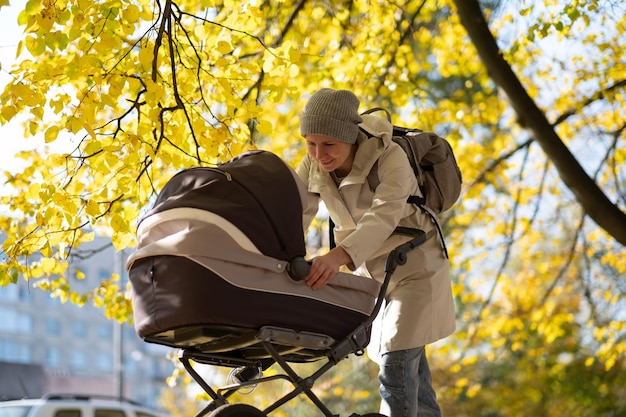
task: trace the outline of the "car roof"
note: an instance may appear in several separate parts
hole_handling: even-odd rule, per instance
[[[48,394],[40,398],[29,398],[14,400],[0,401],[0,407],[17,406],[36,406],[48,404],[60,404],[67,405],[72,404],[77,405],[84,404],[82,405],[114,406],[122,408],[130,408],[157,415],[163,415],[165,411],[155,408],[127,399],[113,396],[77,394]]]

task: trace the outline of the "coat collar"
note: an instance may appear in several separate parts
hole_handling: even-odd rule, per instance
[[[361,177],[366,178],[374,164],[389,145],[391,140],[386,134],[382,137],[369,137],[363,133],[361,131],[357,140],[358,146],[357,150],[351,171],[348,177],[361,178]]]

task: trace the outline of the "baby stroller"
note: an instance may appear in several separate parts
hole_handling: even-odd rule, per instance
[[[293,170],[274,154],[266,151],[251,151],[243,154],[215,168],[198,167],[182,171],[171,178],[159,194],[154,206],[143,218],[137,228],[138,247],[127,263],[132,292],[135,329],[144,341],[179,348],[179,359],[187,371],[212,400],[196,416],[227,417],[252,417],[265,416],[299,395],[306,395],[326,417],[334,415],[311,389],[315,381],[349,354],[361,355],[369,342],[371,325],[381,306],[388,281],[396,266],[405,262],[406,252],[424,241],[423,232],[392,252],[388,259],[385,280],[381,286],[377,281],[341,272],[320,290],[312,290],[302,282],[308,272],[302,221],[302,209],[306,192]],[[229,397],[239,390],[277,379],[288,380],[294,388],[263,410],[241,403],[229,403]],[[215,389],[195,370],[193,363],[233,368],[237,381]],[[311,375],[299,376],[290,363],[323,362]],[[284,373],[263,378],[262,371],[276,362]]]

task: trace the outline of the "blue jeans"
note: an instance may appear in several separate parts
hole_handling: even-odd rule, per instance
[[[416,348],[390,352],[383,355],[379,373],[381,401],[380,413],[389,417],[441,417],[441,411],[437,401],[436,394],[432,386],[432,379],[424,346]]]

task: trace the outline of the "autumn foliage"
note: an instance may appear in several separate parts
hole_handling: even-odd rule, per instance
[[[0,228],[3,233],[0,285],[11,285],[21,278],[75,303],[96,302],[112,319],[130,320],[130,302],[116,275],[88,294],[73,292],[69,260],[95,233],[108,235],[117,250],[134,247],[134,226],[163,184],[177,171],[185,167],[217,164],[251,148],[268,149],[295,165],[305,150],[298,130],[299,115],[308,94],[324,86],[352,89],[361,99],[362,107],[383,106],[393,110],[396,124],[432,129],[452,142],[464,176],[462,199],[442,216],[452,261],[459,327],[454,336],[431,347],[436,384],[446,414],[460,416],[626,416],[625,250],[619,234],[623,224],[600,228],[583,206],[583,196],[541,140],[546,132],[538,131],[496,75],[486,71],[479,43],[469,37],[453,1],[347,1],[79,0],[28,0],[18,19],[22,29],[16,63],[7,70],[12,78],[1,93],[0,124],[24,119],[24,137],[41,137],[48,147],[16,156],[27,160],[26,169],[4,173],[0,197]],[[623,4],[607,0],[563,2],[548,0],[541,2],[482,2],[484,16],[506,65],[548,121],[552,135],[570,152],[582,171],[622,216],[626,208],[626,54],[626,11]],[[376,383],[372,380],[371,395],[376,398]],[[0,0],[0,14],[9,5]]]

